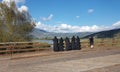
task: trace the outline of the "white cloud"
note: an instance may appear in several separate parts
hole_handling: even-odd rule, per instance
[[[19,8],[17,9],[21,12],[25,11],[26,13],[28,11],[28,7],[24,5],[23,5]]]
[[[40,22],[39,22],[37,23],[36,24],[36,28],[41,28],[45,25]]]
[[[2,2],[4,2],[9,6],[11,1],[14,1],[16,4],[17,6],[19,3],[23,3],[24,4],[25,2],[25,0],[2,0]],[[18,10],[21,12],[26,11],[27,12],[28,11],[28,7],[24,5],[21,5],[22,6],[18,7]]]
[[[51,20],[53,18],[53,14],[50,14],[49,18],[48,16],[48,20]]]
[[[15,0],[16,3],[25,3],[25,0]]]
[[[36,24],[36,28],[42,29],[50,32],[54,32],[55,28],[54,26],[47,25],[40,22],[37,22]]]
[[[80,16],[76,16],[76,18],[80,18]]]
[[[102,28],[96,25],[90,26],[74,26],[67,24],[63,23],[55,26],[56,25],[52,26],[44,24],[43,24],[40,22],[39,21],[36,25],[36,28],[42,29],[50,32],[61,32],[65,33],[70,32],[93,32],[100,31],[104,29],[102,26]]]
[[[36,28],[42,29],[47,31],[50,32],[61,32],[65,33],[72,32],[96,32],[100,31],[109,30],[117,28],[120,28],[120,21],[117,22],[110,26],[99,26],[95,25],[89,26],[81,26],[71,25],[63,23],[60,23],[62,24],[52,26],[52,25],[43,24],[40,22],[39,21],[36,25]]]
[[[44,21],[48,21],[52,19],[53,18],[53,14],[50,14],[47,18],[45,17],[40,18]]]
[[[94,9],[88,9],[88,13],[93,13],[94,11]]]
[[[3,2],[6,2],[15,1],[15,3],[24,3],[26,1],[24,0],[3,0]]]
[[[119,27],[120,29],[120,21],[119,21],[115,23],[114,22],[113,26],[118,28]]]

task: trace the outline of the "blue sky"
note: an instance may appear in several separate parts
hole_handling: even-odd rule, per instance
[[[87,31],[93,32],[105,30],[116,28],[120,28],[120,0],[15,0],[17,4],[18,6],[19,4],[19,8],[23,8],[21,7],[24,6],[23,9],[26,8],[29,12],[36,22],[36,28],[43,29],[47,31],[54,32],[89,32]],[[6,1],[10,1],[8,0],[3,0]]]

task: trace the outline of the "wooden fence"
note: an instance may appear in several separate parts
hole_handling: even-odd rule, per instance
[[[37,51],[43,50],[48,48],[49,47],[51,46],[49,44],[34,42],[7,42],[5,43],[0,43],[0,54],[7,54],[20,53],[24,52]]]
[[[34,42],[8,42],[4,43],[0,43],[0,55],[6,55],[4,56],[9,55],[11,56],[9,56],[11,60],[13,57],[13,55],[17,54],[21,54],[27,52],[33,52],[37,51],[38,52],[44,50],[51,50],[50,45],[49,44]],[[110,47],[114,46],[112,47],[119,46],[120,48],[120,40],[98,40],[100,41],[95,41],[94,44],[95,48],[100,47],[100,48],[103,47],[107,47],[105,46],[109,47],[110,45]],[[81,41],[81,48],[85,48],[90,47],[89,44],[89,42],[87,41]]]
[[[50,45],[49,44],[34,42],[8,42],[4,43],[0,43],[0,54],[6,54],[19,53],[26,52],[35,51],[39,51],[44,50],[48,48],[50,49]],[[94,43],[94,46],[99,47],[114,46],[120,46],[120,41],[116,40],[112,40],[106,41],[107,40],[103,40],[99,41],[95,41]],[[89,47],[89,42],[88,41],[84,41],[82,42],[81,43],[81,47],[84,48]]]

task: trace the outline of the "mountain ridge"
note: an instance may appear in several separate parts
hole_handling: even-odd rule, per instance
[[[83,32],[69,33],[62,33],[48,32],[46,31],[41,29],[35,28],[32,33],[32,34],[34,37],[35,38],[53,38],[54,36],[66,38],[64,37],[70,37],[71,39],[72,36],[76,36],[83,37],[87,35],[94,33],[92,32]]]
[[[73,36],[79,36],[81,38],[88,38],[89,36],[93,36],[97,38],[111,38],[116,37],[114,36],[120,33],[120,28],[116,29],[108,30],[97,32],[83,32],[69,33],[60,33],[48,32],[44,30],[35,28],[33,31],[32,36],[33,34],[34,38],[41,38],[39,39],[46,38],[53,38],[54,36],[66,38],[64,37],[70,37],[71,38]]]
[[[97,32],[90,35],[88,35],[82,38],[88,38],[89,36],[93,36],[97,38],[113,38],[117,36],[118,37],[120,37],[120,28],[115,29],[109,30]]]

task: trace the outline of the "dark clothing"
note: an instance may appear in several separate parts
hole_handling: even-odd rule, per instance
[[[58,40],[56,36],[55,36],[53,40],[53,50],[55,51],[59,51],[58,42]]]
[[[59,51],[64,51],[64,45],[63,40],[64,39],[60,38],[59,43]]]
[[[92,37],[89,38],[90,43],[90,47],[92,45],[94,45],[94,38]]]
[[[72,46],[72,50],[75,50],[76,49],[75,38],[73,35],[71,42]]]
[[[66,50],[72,50],[70,41],[68,37],[66,37],[65,42],[66,46]]]
[[[80,38],[77,36],[76,41],[76,50],[80,50],[81,48]]]

